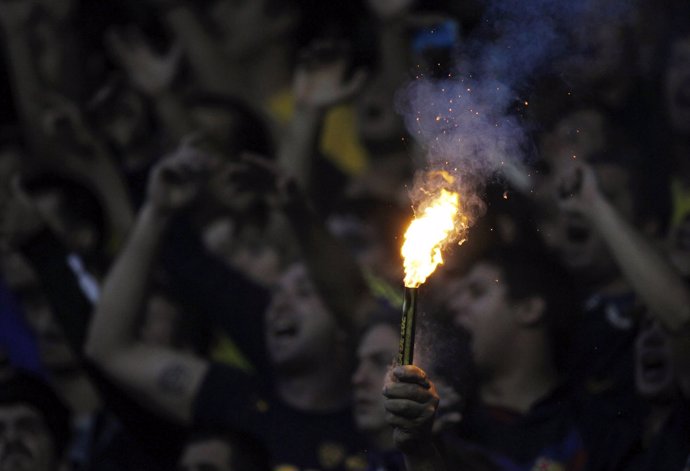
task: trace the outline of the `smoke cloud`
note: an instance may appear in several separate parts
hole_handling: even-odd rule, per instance
[[[584,27],[592,28],[618,21],[630,8],[630,0],[582,0],[573,2],[566,0],[493,0],[487,5],[481,25],[461,46],[454,59],[455,64],[448,77],[441,79],[420,75],[397,94],[397,109],[403,115],[408,132],[425,148],[428,170],[443,169],[453,174],[457,182],[455,190],[462,194],[471,220],[483,212],[483,204],[477,196],[488,180],[498,173],[502,174],[515,186],[524,191],[530,186],[524,167],[527,134],[519,109],[529,105],[521,96],[526,96],[531,82],[540,74],[547,71],[567,54],[574,52],[570,39],[577,30]],[[425,192],[419,191],[426,180],[419,176],[412,191],[413,203],[419,203]]]

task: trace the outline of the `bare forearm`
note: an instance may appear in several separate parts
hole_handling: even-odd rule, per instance
[[[317,109],[298,105],[285,135],[281,142],[279,152],[279,163],[282,169],[295,179],[304,192],[308,192],[316,149],[318,135],[323,113]]]
[[[143,305],[149,276],[153,266],[163,231],[167,225],[168,217],[158,212],[151,206],[147,204],[142,209],[133,228],[130,237],[107,277],[103,286],[102,295],[91,323],[86,346],[87,354],[97,360],[101,357],[132,343],[134,339],[133,328],[136,316]]]
[[[28,33],[17,30],[6,32],[5,39],[9,70],[13,89],[14,100],[27,141],[35,152],[39,153],[43,151],[41,135],[37,130],[39,129],[39,119],[40,111],[37,105],[39,96],[44,91],[36,70],[36,65],[34,61],[35,55],[29,43]]]
[[[602,198],[592,200],[591,217],[606,241],[625,277],[650,310],[669,331],[674,332],[690,322],[690,293],[682,278],[661,253],[634,227],[625,220],[608,201]]]

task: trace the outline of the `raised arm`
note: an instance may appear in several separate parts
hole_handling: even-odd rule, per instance
[[[318,140],[326,113],[331,108],[353,97],[363,86],[366,76],[364,70],[358,70],[351,77],[347,76],[348,61],[346,55],[346,48],[343,44],[328,42],[317,42],[302,52],[293,80],[293,92],[295,99],[295,110],[287,129],[281,140],[278,159],[282,168],[297,181],[301,188],[309,193],[313,167],[313,161],[316,156]]]
[[[245,96],[241,87],[243,70],[239,67],[232,67],[220,48],[217,41],[209,34],[207,26],[203,24],[198,14],[192,7],[193,2],[185,2],[173,0],[154,0],[163,11],[165,20],[170,30],[175,34],[196,77],[205,91],[222,95],[239,96]]]
[[[561,200],[562,210],[573,210],[582,214],[590,220],[606,242],[623,274],[649,310],[670,333],[678,332],[690,327],[690,291],[679,274],[659,249],[629,221],[619,211],[600,190],[594,171],[590,166],[582,163],[572,165],[564,175],[564,186],[566,197]]]
[[[75,103],[63,96],[53,93],[42,96],[43,106],[41,120],[42,138],[51,149],[45,153],[51,158],[50,165],[75,176],[80,180],[88,183],[98,194],[103,203],[106,212],[110,239],[119,242],[123,240],[133,223],[134,213],[124,178],[106,146],[89,127],[80,109]]]
[[[28,0],[11,1],[3,0],[0,3],[0,24],[3,30],[8,70],[13,92],[14,102],[27,142],[35,153],[44,149],[40,147],[42,141],[38,132],[40,115],[40,108],[37,104],[36,97],[45,92],[44,86],[39,77],[37,69],[36,56],[33,52],[30,39],[31,23],[32,16],[35,10],[35,2]]]
[[[107,277],[103,287],[101,299],[95,311],[87,339],[86,353],[104,372],[147,405],[154,407],[171,417],[186,422],[191,419],[193,402],[208,368],[207,362],[191,354],[178,352],[164,347],[148,346],[137,341],[134,332],[135,319],[144,306],[148,280],[154,265],[162,237],[174,212],[190,203],[194,198],[208,168],[208,159],[191,147],[183,146],[172,156],[162,161],[151,173],[147,200],[140,211],[128,241]]]
[[[106,35],[106,44],[112,54],[126,73],[131,84],[138,90],[152,100],[157,116],[166,129],[171,138],[178,140],[189,134],[194,130],[194,126],[187,113],[185,108],[173,90],[172,86],[180,65],[182,52],[179,44],[175,44],[164,54],[157,53],[140,33],[126,35],[112,28]]]
[[[266,172],[273,181],[274,189],[277,194],[278,205],[287,217],[302,251],[302,256],[316,287],[324,301],[337,318],[340,325],[355,333],[364,326],[369,308],[374,301],[360,267],[344,243],[331,234],[322,219],[316,212],[307,198],[292,178],[272,163],[254,156],[247,156],[246,160],[258,171]]]
[[[580,164],[572,166],[564,182],[571,182],[565,188],[573,191],[565,191],[568,196],[562,203],[565,209],[572,209],[580,212],[590,219],[607,244],[624,276],[647,307],[650,314],[657,319],[669,334],[676,364],[677,377],[686,398],[690,397],[690,289],[681,276],[659,249],[642,233],[627,220],[600,190],[593,169],[585,164]]]
[[[407,471],[440,471],[445,470],[445,464],[438,450],[433,442],[432,431],[439,398],[434,385],[426,376],[424,371],[413,365],[394,367],[388,374],[385,381],[383,393],[385,397],[384,404],[386,411],[386,420],[391,427],[396,446],[404,455]]]

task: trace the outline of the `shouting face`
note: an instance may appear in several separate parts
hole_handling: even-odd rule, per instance
[[[667,397],[673,389],[674,383],[674,368],[671,347],[665,333],[657,322],[651,322],[639,332],[635,343],[636,366],[636,386],[639,393],[647,399],[657,399]]]
[[[471,335],[471,348],[474,361],[478,371],[486,373],[499,370],[509,351],[510,340],[515,332],[516,324],[511,313],[511,305],[508,296],[507,287],[503,281],[500,269],[493,265],[486,263],[479,263],[454,287],[453,293],[450,297],[449,306],[453,313],[455,324],[465,329]]]
[[[271,302],[267,310],[265,332],[269,356],[274,365],[281,368],[294,369],[310,368],[316,362],[324,361],[331,356],[338,344],[341,332],[332,313],[327,309],[308,276],[305,267],[296,263],[286,270],[274,290]]]

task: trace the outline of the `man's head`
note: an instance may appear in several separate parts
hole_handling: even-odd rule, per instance
[[[638,333],[635,345],[635,371],[636,387],[639,394],[647,400],[665,400],[673,396],[675,385],[675,378],[673,356],[673,352],[667,335],[658,322],[649,320]]]
[[[53,310],[33,269],[22,257],[16,254],[6,255],[0,264],[0,272],[11,290],[21,304],[24,317],[33,332],[36,339],[42,364],[48,369],[54,381],[69,378],[73,378],[74,374],[81,371],[80,363],[70,346],[54,316]]]
[[[206,190],[205,201],[210,207],[237,213],[256,210],[262,192],[267,189],[267,182],[254,172],[250,172],[240,158],[245,153],[254,154],[267,158],[274,157],[274,143],[266,121],[254,111],[240,100],[213,94],[191,94],[185,98],[185,104],[191,120],[200,137],[199,142],[202,147],[208,147],[214,155],[220,157],[219,164],[210,177]]]
[[[247,437],[225,431],[211,430],[203,430],[194,432],[187,442],[177,465],[178,471],[268,471],[270,467],[266,458],[267,454],[255,441]]]
[[[399,327],[392,316],[385,317],[382,315],[371,322],[362,335],[357,350],[357,367],[352,377],[354,400],[354,417],[358,430],[370,438],[374,445],[384,449],[393,446],[391,430],[385,419],[384,398],[382,392],[386,374],[393,361],[398,350],[399,340]]]
[[[525,342],[536,345],[539,340],[546,346],[544,353],[557,367],[562,363],[567,327],[578,305],[572,293],[573,285],[564,270],[543,252],[512,248],[497,250],[475,264],[468,274],[459,282],[448,304],[455,316],[455,323],[469,332],[472,353],[477,372],[484,377],[502,373],[513,366],[514,354]]]
[[[17,372],[0,384],[0,471],[57,471],[69,438],[69,411],[51,389],[41,381],[24,373]]]
[[[144,99],[130,87],[123,77],[114,75],[96,92],[87,105],[85,119],[92,125],[99,136],[118,155],[125,155],[145,144],[150,137],[152,130],[151,119],[147,112]]]
[[[334,316],[326,306],[313,285],[303,264],[295,263],[287,268],[274,288],[270,304],[265,315],[265,336],[270,359],[275,366],[283,373],[311,369],[320,364],[337,364],[344,360],[348,345],[346,332],[338,325]]]

